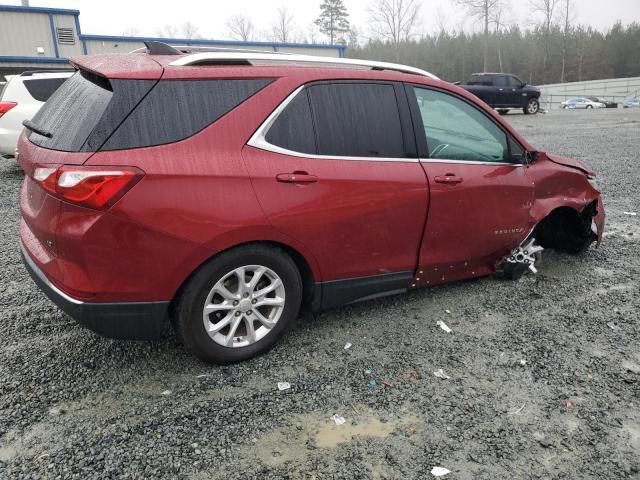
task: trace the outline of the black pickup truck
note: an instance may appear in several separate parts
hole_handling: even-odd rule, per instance
[[[539,99],[541,92],[538,88],[527,84],[514,75],[501,73],[476,73],[471,75],[469,79],[466,83],[461,85],[461,87],[474,94],[490,106],[497,109],[502,114],[507,113],[510,108],[521,108],[525,114],[536,114],[539,110]]]

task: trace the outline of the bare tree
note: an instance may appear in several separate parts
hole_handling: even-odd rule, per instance
[[[186,39],[192,39],[201,38],[198,27],[194,24],[189,21],[187,21],[182,24],[181,29],[181,36]]]
[[[573,9],[573,4],[572,0],[564,0],[563,19],[563,26],[562,49],[562,63],[560,79],[560,83],[564,83],[565,79],[566,62],[567,58],[568,44],[568,39],[571,29],[571,23],[573,19],[574,14]]]
[[[171,38],[175,38],[178,36],[178,32],[176,28],[172,25],[165,25],[165,26],[158,30],[157,30],[156,34],[158,37]]]
[[[286,7],[281,7],[277,9],[275,22],[272,26],[272,32],[275,41],[279,41],[285,43],[289,41],[293,28],[293,18]]]
[[[122,36],[136,36],[139,34],[139,30],[137,27],[131,26],[123,30]]]
[[[242,14],[238,14],[231,17],[227,22],[227,27],[229,30],[231,37],[237,40],[248,41],[252,39],[254,30],[254,25],[252,21],[246,16]]]
[[[360,34],[358,29],[355,25],[351,25],[350,27],[348,45],[351,48],[358,48],[360,45]]]
[[[436,12],[434,18],[434,22],[436,27],[439,34],[443,34],[449,31],[449,25],[447,15],[442,8],[439,7]]]
[[[555,20],[558,6],[559,7],[561,0],[529,0],[529,4],[534,14],[542,15],[542,22],[538,25],[541,27],[544,37],[544,47],[543,68],[546,76],[547,68],[551,56],[550,45],[551,30]],[[549,79],[545,77],[545,82]]]
[[[309,41],[309,43],[314,44],[318,43],[319,39],[320,39],[321,33],[318,27],[315,23],[316,22],[312,22],[309,26],[307,30]]]
[[[501,47],[501,43],[502,27],[504,26],[503,19],[503,10],[499,8],[495,13],[491,21],[495,26],[495,34],[497,45],[497,50],[499,69],[500,72],[503,72],[502,51]]]
[[[504,5],[504,0],[455,0],[456,4],[466,9],[469,15],[482,21],[484,29],[484,48],[483,63],[485,73],[488,69],[489,31],[491,21],[495,16],[496,12],[500,10]]]
[[[391,43],[394,47],[396,57],[399,57],[401,44],[407,41],[412,37],[419,18],[419,4],[417,0],[374,0],[369,7],[369,11],[370,27],[375,35]]]

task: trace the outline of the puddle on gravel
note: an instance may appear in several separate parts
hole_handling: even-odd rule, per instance
[[[379,419],[372,418],[356,425],[349,423],[339,426],[332,424],[324,424],[319,427],[315,436],[317,446],[321,448],[335,448],[338,444],[348,442],[357,437],[372,437],[383,438],[389,435],[398,425],[391,422],[382,423]]]
[[[627,423],[622,427],[622,431],[629,437],[631,449],[636,452],[640,451],[640,425]]]
[[[289,421],[287,427],[264,434],[252,445],[246,447],[251,453],[267,465],[279,465],[290,461],[299,462],[305,459],[308,451],[306,445],[311,444],[320,449],[333,449],[357,439],[372,438],[380,439],[385,438],[399,428],[406,428],[415,433],[417,423],[416,419],[407,417],[383,422],[374,417],[357,417],[355,426],[349,418],[346,423],[340,426],[336,425],[329,419],[321,419],[317,416],[303,415]]]

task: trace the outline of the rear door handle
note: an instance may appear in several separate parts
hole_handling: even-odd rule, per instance
[[[463,179],[462,178],[452,174],[447,174],[443,176],[437,176],[433,179],[436,183],[447,184],[453,184],[453,185],[457,184],[462,183]]]
[[[318,177],[314,175],[311,175],[306,172],[299,171],[295,171],[292,173],[287,173],[277,174],[276,177],[277,181],[285,183],[294,183],[303,184],[314,183],[318,181]]]

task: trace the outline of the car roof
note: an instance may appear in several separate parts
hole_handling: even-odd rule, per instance
[[[166,72],[175,68],[181,69],[187,78],[193,67],[218,67],[217,70],[208,69],[212,78],[216,77],[226,69],[240,68],[245,75],[250,71],[252,76],[258,67],[269,67],[281,72],[280,76],[291,74],[301,69],[321,69],[327,72],[338,70],[347,70],[356,76],[358,71],[395,72],[439,80],[436,76],[426,71],[414,67],[398,64],[358,59],[350,59],[304,55],[280,54],[257,52],[206,52],[171,55],[150,55],[139,51],[140,53],[95,55],[71,58],[71,63],[75,66],[109,78],[159,79]]]

